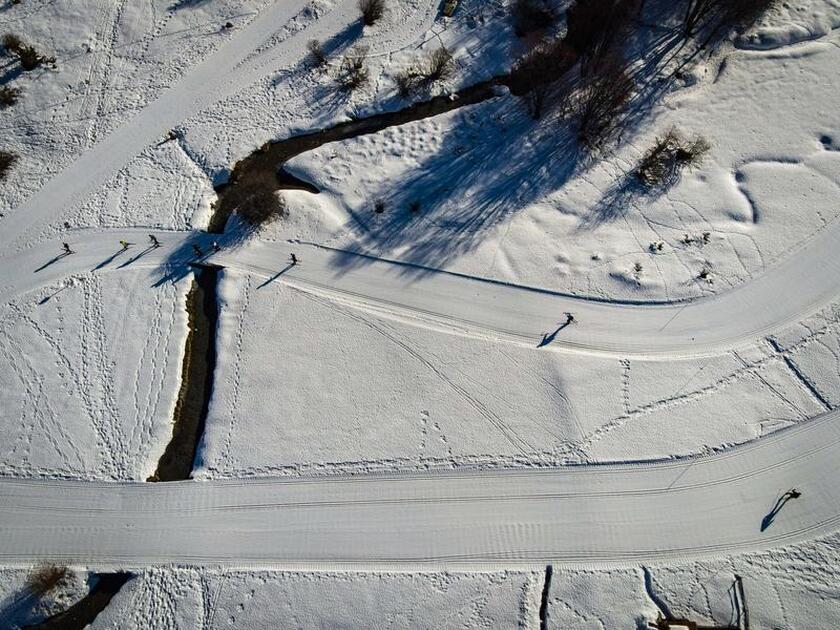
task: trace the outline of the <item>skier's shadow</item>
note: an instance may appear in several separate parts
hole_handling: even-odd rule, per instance
[[[155,245],[148,245],[147,248],[141,251],[137,254],[120,265],[119,264],[118,269],[121,269],[133,263],[151,251],[157,248]]]
[[[124,248],[121,248],[113,254],[107,258],[102,261],[97,265],[93,269],[93,271],[97,271],[103,268],[109,264],[119,256],[128,250]]]
[[[69,252],[65,252],[56,256],[45,263],[40,267],[34,270],[34,273],[37,273],[45,269],[53,264],[70,255]]]
[[[295,263],[288,263],[286,267],[281,270],[277,272],[272,276],[266,279],[264,282],[257,286],[257,290],[271,283],[279,277],[288,271],[295,266]]]
[[[760,531],[765,531],[774,521],[774,519],[788,501],[800,497],[799,493],[792,491],[787,491],[782,496],[777,499],[776,503],[769,513],[764,516],[761,524]]]
[[[558,326],[553,332],[549,333],[544,333],[541,341],[537,346],[537,348],[541,348],[550,344],[553,342],[558,334],[572,323],[570,319]]]

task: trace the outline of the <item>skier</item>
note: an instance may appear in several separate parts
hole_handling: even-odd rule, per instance
[[[291,263],[293,266],[298,264],[298,260],[295,254],[293,253],[291,253]]]
[[[159,246],[161,245],[157,237],[152,234],[149,234],[149,239],[153,248],[161,247]]]
[[[70,247],[68,243],[64,242],[62,245],[63,247],[64,255],[69,255],[74,253],[74,252]]]
[[[788,495],[791,499],[795,499],[800,497],[801,496],[801,492],[794,488],[788,491]]]
[[[122,248],[122,251],[124,251],[128,249],[131,244],[131,243],[128,242],[124,240],[120,240],[119,242]]]
[[[203,256],[203,253],[199,245],[193,243],[192,247],[196,256],[199,257]]]
[[[575,320],[574,316],[570,313],[566,313],[567,317],[567,322],[565,323],[569,324],[573,323]]]
[[[213,250],[217,253],[221,251],[221,248],[217,241],[213,241],[211,245]]]

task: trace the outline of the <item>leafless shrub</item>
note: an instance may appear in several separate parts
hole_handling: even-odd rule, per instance
[[[439,81],[444,81],[452,77],[455,71],[454,57],[450,51],[443,46],[430,52],[423,64],[412,66],[394,76],[395,83],[401,96],[406,97],[410,96],[422,88]]]
[[[697,168],[702,162],[706,154],[712,146],[703,138],[699,136],[679,146],[676,151],[674,156],[676,161],[680,166],[690,168]]]
[[[406,98],[412,95],[419,89],[423,82],[423,75],[416,67],[410,67],[398,73],[394,77],[394,81],[397,87],[399,93],[402,97]]]
[[[31,71],[43,64],[55,64],[55,58],[42,55],[32,46],[25,44],[16,34],[8,33],[3,36],[2,41],[3,47],[9,52],[17,56],[21,64],[22,68],[26,71]]]
[[[447,80],[453,76],[455,69],[455,64],[453,54],[446,48],[442,46],[441,47],[431,51],[428,56],[426,72],[426,79],[432,82]]]
[[[377,199],[374,203],[374,212],[377,214],[381,214],[385,212],[386,208],[385,201],[381,199]]]
[[[21,93],[21,89],[5,85],[0,87],[0,108],[10,107],[16,103]]]
[[[365,25],[370,26],[383,17],[386,7],[385,0],[359,0],[358,7],[362,14],[362,18]]]
[[[0,181],[5,180],[9,172],[18,159],[17,155],[8,151],[0,150]]]
[[[518,37],[522,37],[533,32],[548,28],[553,25],[556,20],[556,16],[553,10],[545,4],[545,0],[515,0],[511,6],[513,17],[515,33]]]
[[[367,83],[369,76],[369,72],[365,64],[369,48],[366,46],[359,45],[354,47],[351,51],[344,55],[338,73],[337,80],[341,88],[348,91],[352,91]]]
[[[416,214],[420,212],[421,208],[421,203],[420,201],[415,199],[409,205],[409,210],[412,214]]]
[[[580,146],[590,151],[598,151],[620,131],[622,122],[621,116],[635,89],[634,81],[627,71],[625,63],[620,57],[612,56],[600,63],[594,76],[588,77],[578,91],[574,106],[578,121],[578,141]]]
[[[647,188],[655,188],[665,186],[671,183],[676,179],[683,168],[696,168],[702,161],[710,146],[704,138],[698,137],[691,140],[685,140],[672,128],[664,136],[660,137],[642,159],[635,171],[636,178]]]
[[[34,568],[27,580],[27,587],[30,593],[40,598],[52,591],[69,575],[69,568],[62,566],[58,566],[51,564],[45,564]]]
[[[327,64],[328,58],[326,54],[323,50],[321,42],[316,39],[311,39],[307,44],[307,48],[315,62],[316,66],[323,66]]]
[[[23,45],[17,50],[17,54],[22,67],[26,71],[30,71],[35,69],[44,64],[55,64],[55,57],[47,57],[39,53],[34,47],[27,45]]]

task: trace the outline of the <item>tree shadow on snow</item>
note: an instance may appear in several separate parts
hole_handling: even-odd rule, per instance
[[[474,248],[484,235],[519,210],[560,187],[580,166],[580,155],[574,135],[550,122],[533,121],[518,103],[509,98],[503,101],[496,99],[458,112],[456,120],[437,151],[395,180],[386,182],[373,192],[368,206],[349,210],[357,229],[357,240],[348,250],[362,252],[399,251],[399,260],[409,264],[403,268],[405,274],[421,274],[430,272],[429,267],[439,267]],[[371,258],[336,253],[333,261],[337,269],[344,270],[367,263]],[[376,214],[373,199],[382,201],[385,210]]]
[[[339,272],[368,263],[372,257],[352,255],[358,253],[391,255],[405,264],[403,274],[421,275],[443,266],[473,249],[498,225],[511,219],[516,212],[550,195],[617,147],[625,143],[648,121],[651,111],[676,84],[675,59],[685,45],[676,27],[637,27],[627,39],[628,72],[634,79],[637,90],[615,122],[616,134],[601,152],[589,152],[578,145],[574,116],[560,117],[550,114],[539,121],[531,120],[520,100],[510,96],[492,100],[457,112],[437,152],[423,158],[406,173],[371,189],[365,207],[348,208],[358,234],[348,253],[336,253],[333,262]],[[653,198],[665,192],[674,180],[654,190],[640,185],[633,167],[605,192],[601,200],[582,219],[578,229],[591,229],[624,216],[636,199]],[[579,79],[579,67],[572,68],[563,91]],[[384,211],[375,212],[376,201]]]

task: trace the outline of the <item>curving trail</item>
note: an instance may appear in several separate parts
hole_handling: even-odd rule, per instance
[[[14,564],[45,560],[108,567],[136,567],[169,563],[245,567],[347,567],[532,565],[550,563],[588,566],[648,563],[689,557],[722,555],[798,542],[835,531],[840,523],[840,424],[837,411],[712,457],[661,463],[569,467],[564,469],[336,477],[130,484],[0,479],[0,564]],[[784,492],[795,486],[803,495],[784,504],[771,519],[768,515]]]
[[[427,269],[310,246],[256,241],[223,249],[221,253],[203,258],[204,262],[238,270],[344,300],[360,308],[367,308],[459,333],[494,337],[534,346],[565,321],[565,311],[574,313],[576,322],[562,328],[546,348],[560,348],[634,356],[714,354],[770,334],[800,320],[834,301],[840,292],[840,260],[835,254],[840,237],[840,222],[836,222],[798,250],[748,283],[714,296],[673,304],[635,304],[597,301],[483,279]],[[77,253],[34,272],[61,251],[59,242],[46,242],[15,256],[13,265],[22,272],[8,278],[0,288],[0,301],[71,274],[96,269],[100,272],[142,267],[150,269],[150,282],[184,274],[194,257],[190,244],[197,243],[207,252],[214,236],[200,233],[163,233],[163,247],[144,251],[147,234],[139,229],[73,233],[71,240]],[[120,238],[137,243],[129,251],[114,257]],[[292,251],[302,260],[298,265],[285,270]]]

